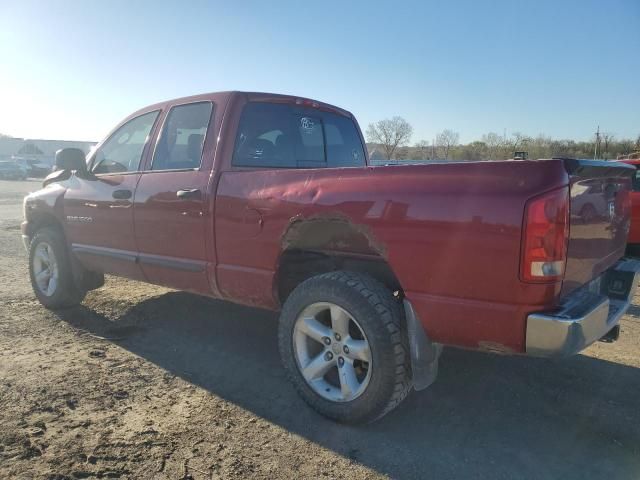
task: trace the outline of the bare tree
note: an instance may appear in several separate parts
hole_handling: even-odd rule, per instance
[[[419,160],[431,160],[429,153],[430,147],[429,141],[425,140],[421,140],[415,144],[414,147],[415,154],[414,159]]]
[[[448,159],[451,148],[457,146],[459,143],[459,133],[451,130],[444,130],[436,136],[436,145],[442,150],[444,158]]]
[[[619,151],[620,154],[626,154],[630,153],[633,149],[634,148],[634,144],[633,140],[627,138],[623,138],[616,143],[618,143]]]
[[[486,160],[488,156],[487,153],[487,146],[485,142],[479,141],[474,141],[465,145],[461,146],[461,158],[464,160],[473,161]]]
[[[508,140],[505,137],[504,141],[503,139],[504,145],[502,156],[506,158],[513,158],[516,151],[521,151],[525,149],[533,142],[532,138],[526,135],[519,132],[513,132]]]
[[[393,118],[381,120],[374,124],[369,124],[366,135],[369,142],[381,144],[384,150],[388,160],[391,160],[395,152],[398,147],[406,145],[409,141],[413,132],[412,126],[403,118],[395,115]]]
[[[395,158],[395,160],[405,160],[409,159],[410,151],[410,147],[402,146],[404,147],[398,147],[395,152],[394,154]]]
[[[604,159],[607,159],[609,154],[609,147],[610,145],[613,141],[614,135],[610,133],[602,133],[601,136],[602,140],[602,144],[604,144],[604,151],[602,152]]]
[[[519,132],[513,132],[511,135],[511,140],[510,144],[511,148],[514,152],[520,148],[524,148],[532,142],[532,138]]]
[[[535,159],[538,158],[550,158],[552,155],[550,146],[553,140],[552,138],[543,134],[539,134],[536,138],[531,138],[527,145],[527,149],[529,153],[529,158]]]
[[[487,146],[487,152],[490,160],[494,160],[501,156],[502,156],[502,151],[504,148],[504,137],[494,132],[490,132],[482,136],[482,140]]]

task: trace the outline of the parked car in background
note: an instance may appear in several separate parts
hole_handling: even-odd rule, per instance
[[[0,179],[17,180],[25,180],[28,176],[27,169],[21,165],[17,162],[8,160],[10,161],[0,161]]]
[[[629,306],[637,281],[638,261],[624,259],[630,216],[628,198],[634,169],[623,163],[564,159],[471,162],[371,167],[362,134],[352,114],[338,107],[303,98],[263,93],[221,92],[163,102],[137,111],[116,127],[87,160],[80,149],[64,149],[55,154],[58,170],[45,179],[44,188],[25,197],[22,231],[34,294],[47,309],[78,305],[88,291],[101,286],[107,273],[280,312],[279,343],[282,362],[299,394],[319,413],[341,422],[373,421],[396,407],[412,389],[424,389],[435,380],[441,347],[447,345],[498,353],[548,357],[573,355],[599,339],[616,339],[619,320]],[[585,223],[585,204],[594,205]]]
[[[53,170],[52,165],[48,163],[42,159],[32,158],[27,158],[19,156],[13,156],[12,160],[21,166],[27,173],[27,177],[39,178],[43,178],[50,174]]]
[[[46,177],[47,175],[51,173],[52,169],[52,165],[43,162],[38,160],[28,159],[27,161],[27,165],[29,177],[42,178]]]
[[[598,215],[607,215],[607,196],[603,194],[604,183],[594,180],[587,180],[573,187],[576,193],[580,193],[572,204],[572,210],[580,219],[585,225],[597,220]]]

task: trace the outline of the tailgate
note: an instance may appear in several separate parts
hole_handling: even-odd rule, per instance
[[[596,277],[610,267],[624,254],[630,223],[630,202],[631,178],[636,170],[627,164],[615,162],[565,159],[565,165],[570,178],[570,226],[566,268],[562,291],[563,296]]]

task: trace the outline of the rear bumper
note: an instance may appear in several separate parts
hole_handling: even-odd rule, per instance
[[[602,337],[615,327],[629,306],[639,280],[640,260],[624,258],[590,283],[568,295],[557,310],[549,312],[530,313],[527,318],[526,337],[526,354],[545,357],[568,356],[577,353]]]

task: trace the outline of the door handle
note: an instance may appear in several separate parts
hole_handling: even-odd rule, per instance
[[[112,196],[115,199],[122,200],[126,200],[131,198],[132,196],[132,192],[133,191],[124,189],[122,190],[117,190],[113,191]]]
[[[179,199],[199,199],[201,196],[201,191],[198,189],[180,189],[182,190],[178,190],[176,194]]]

